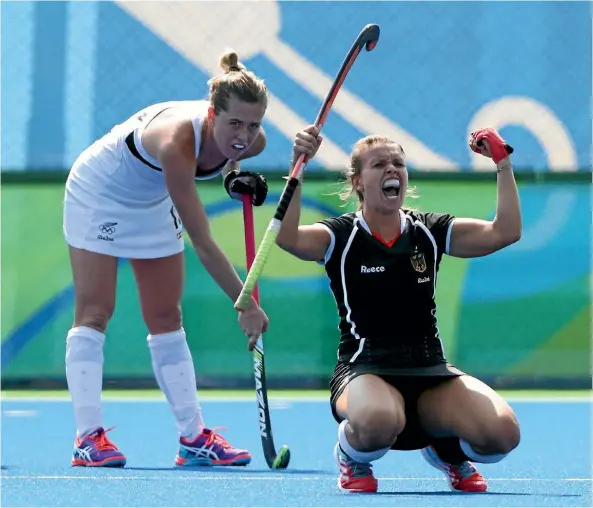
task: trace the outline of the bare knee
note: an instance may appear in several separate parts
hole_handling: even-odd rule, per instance
[[[143,318],[151,335],[173,332],[181,328],[181,312],[180,303],[183,290],[184,259],[183,252],[175,255],[162,258],[150,259],[140,259],[132,260],[132,265],[138,288]]]
[[[115,299],[117,272],[117,258],[70,247],[70,254],[74,283],[75,297],[75,311],[74,326],[85,326],[105,333],[107,325],[113,314],[115,306]]]
[[[145,322],[149,330],[150,334],[155,335],[175,331],[181,329],[181,309],[179,305],[169,305],[165,307],[154,309],[144,309],[143,312]]]
[[[85,326],[96,330],[103,333],[105,332],[107,325],[113,314],[114,310],[114,303],[77,303],[76,308],[74,326]]]
[[[403,430],[405,426],[405,417],[403,409],[375,406],[363,408],[352,415],[349,415],[348,421],[353,433],[356,435],[356,441],[361,444],[362,449],[372,450],[389,447],[396,441],[397,437]]]
[[[518,421],[514,413],[511,412],[498,418],[496,423],[497,445],[500,451],[497,453],[508,453],[517,447],[520,441],[520,429]]]
[[[520,429],[518,421],[514,413],[512,411],[498,416],[492,421],[487,424],[476,436],[474,440],[471,444],[474,449],[480,453],[488,455],[491,454],[508,454],[519,445],[520,439]]]

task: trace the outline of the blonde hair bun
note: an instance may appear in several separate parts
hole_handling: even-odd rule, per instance
[[[237,54],[235,51],[229,50],[222,55],[219,60],[219,68],[225,73],[240,71],[246,70],[246,67],[240,62]]]

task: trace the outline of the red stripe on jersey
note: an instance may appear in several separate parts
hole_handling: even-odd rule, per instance
[[[388,247],[392,247],[399,238],[401,236],[401,232],[398,232],[396,236],[391,240],[385,240],[380,234],[372,232],[372,236]]]

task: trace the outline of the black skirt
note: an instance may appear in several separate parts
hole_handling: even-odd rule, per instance
[[[420,396],[425,390],[435,387],[449,379],[461,376],[466,374],[449,363],[444,362],[431,366],[426,366],[415,368],[401,368],[387,369],[370,364],[344,363],[339,362],[336,366],[330,384],[330,401],[333,416],[339,424],[343,419],[336,412],[336,402],[350,381],[363,374],[374,374],[395,388],[402,394],[405,404],[406,425],[393,446],[393,450],[414,450],[421,449],[431,444],[434,438],[427,434],[421,426],[417,410],[417,402]]]

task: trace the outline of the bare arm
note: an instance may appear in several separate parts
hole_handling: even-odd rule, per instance
[[[467,258],[486,256],[518,241],[521,237],[522,223],[520,204],[517,188],[509,158],[507,157],[499,162],[497,166],[500,170],[497,176],[497,204],[495,218],[491,221],[467,218],[457,218],[452,227],[449,254],[454,257]]]
[[[299,226],[301,203],[301,190],[302,184],[299,184],[294,194],[281,226],[276,242],[278,246],[301,260],[310,261],[318,261],[323,259],[331,241],[330,233],[322,226],[318,224],[312,225]]]
[[[319,261],[324,259],[327,250],[331,242],[331,236],[327,229],[319,224],[300,226],[301,194],[302,180],[295,191],[282,223],[276,242],[279,247],[300,259],[307,261]],[[293,148],[292,167],[303,153],[310,158],[314,156],[322,140],[317,127],[309,126],[297,134]]]
[[[243,285],[236,271],[226,256],[213,239],[205,210],[197,192],[194,179],[195,175],[194,132],[190,121],[180,121],[156,128],[147,136],[145,143],[146,148],[151,150],[161,163],[168,191],[200,260],[208,272],[233,302],[239,295]]]
[[[222,173],[223,180],[224,182],[224,178],[228,173],[236,171],[236,172],[240,171],[240,165],[238,161],[228,161],[226,165],[224,167]]]

